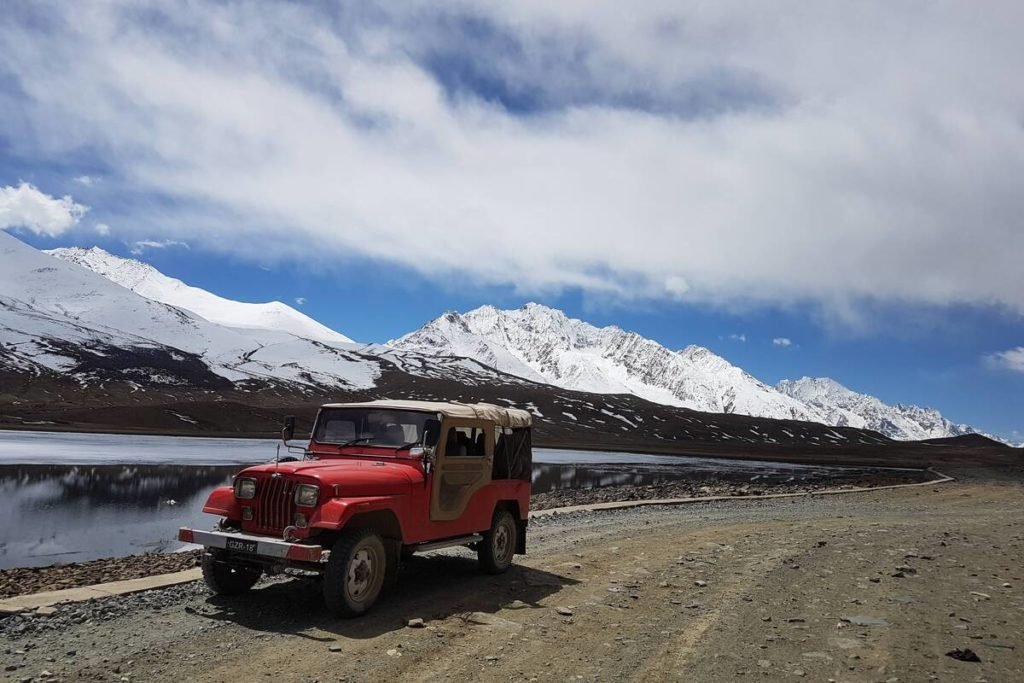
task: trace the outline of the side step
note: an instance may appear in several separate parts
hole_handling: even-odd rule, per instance
[[[482,534],[473,534],[467,536],[438,541],[419,544],[407,547],[412,551],[417,552],[436,550],[449,547],[460,546],[478,542],[483,540]]]

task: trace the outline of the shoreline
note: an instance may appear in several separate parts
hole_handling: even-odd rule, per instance
[[[1001,447],[994,457],[991,449],[966,446],[944,446],[918,441],[894,441],[885,445],[860,448],[849,446],[799,446],[690,441],[661,442],[638,440],[593,441],[567,438],[550,438],[535,433],[532,445],[537,448],[603,453],[618,453],[782,463],[808,465],[926,469],[930,467],[976,466],[981,467],[1017,466],[1024,463],[1024,448]],[[276,432],[197,432],[193,430],[155,430],[56,424],[22,425],[0,422],[0,433],[35,433],[167,437],[276,441],[280,438]]]
[[[574,489],[564,489],[531,495],[531,513],[590,505],[689,498],[756,500],[762,496],[811,495],[828,491],[857,490],[898,485],[928,483],[936,474],[925,470],[883,472],[846,478],[833,478],[802,482],[691,480],[649,485],[627,485]],[[196,567],[201,552],[196,550],[128,555],[72,563],[33,567],[14,567],[0,570],[0,600],[40,592],[76,588],[114,581],[120,581],[182,571]]]

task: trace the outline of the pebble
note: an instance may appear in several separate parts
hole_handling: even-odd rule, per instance
[[[425,623],[422,618],[412,618],[407,621],[407,627],[414,628],[425,628]]]
[[[343,651],[343,650],[342,646],[338,645],[332,645],[328,647],[328,650],[333,653],[339,653]]]
[[[853,615],[855,616],[840,616],[841,621],[857,626],[880,626],[887,625],[887,623],[884,619],[868,616]]]
[[[708,585],[706,581],[702,580],[696,580],[693,584],[697,587],[705,587]]]
[[[832,658],[827,653],[821,652],[804,652],[802,655],[803,659],[814,660],[831,661]]]
[[[573,610],[567,607],[558,606],[560,607],[556,607],[556,611],[559,615],[568,616],[573,616]]]

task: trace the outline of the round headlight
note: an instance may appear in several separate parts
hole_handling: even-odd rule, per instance
[[[251,499],[255,497],[256,491],[256,480],[249,478],[237,478],[234,483],[234,492],[237,499]]]
[[[296,487],[294,495],[294,501],[297,506],[311,507],[315,506],[317,502],[319,494],[319,487],[315,485],[301,484]]]

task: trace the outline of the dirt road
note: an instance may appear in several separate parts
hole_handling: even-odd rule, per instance
[[[403,569],[400,584],[366,619],[339,622],[324,614],[316,586],[294,581],[271,583],[240,599],[209,598],[197,584],[61,610],[56,615],[4,623],[0,674],[8,679],[136,681],[603,680],[1024,681],[1024,489],[1018,485],[961,484],[810,499],[736,502],[554,517],[531,524],[530,553],[509,575],[491,577],[478,574],[468,552],[416,558]],[[946,655],[953,650],[972,650],[981,661],[968,663]],[[425,620],[423,629],[405,626],[414,617]]]

